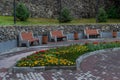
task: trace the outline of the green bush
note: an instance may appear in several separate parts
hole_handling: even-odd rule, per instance
[[[98,50],[111,48],[120,47],[120,42],[111,42],[105,43],[107,42],[104,43],[103,41],[102,43],[96,44],[91,44],[93,43],[86,44],[87,48],[88,48],[88,52],[90,52]],[[92,46],[92,47],[91,48],[91,46]]]
[[[16,7],[16,17],[21,21],[26,21],[29,17],[29,12],[27,8],[23,3],[19,3]]]
[[[107,20],[107,16],[106,12],[103,8],[99,8],[98,15],[98,22],[106,22]]]
[[[114,6],[112,6],[107,10],[108,18],[120,18],[120,13],[119,12],[120,8],[119,7],[117,8]]]
[[[61,11],[58,19],[60,23],[64,23],[72,21],[72,17],[69,10],[70,9],[64,8],[63,7],[62,11]]]

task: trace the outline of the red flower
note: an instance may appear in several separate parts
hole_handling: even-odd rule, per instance
[[[94,40],[93,44],[99,44],[99,42],[95,41]]]
[[[38,52],[42,52],[43,53],[47,51],[48,50],[41,50]]]
[[[35,54],[38,54],[40,52],[35,52]]]

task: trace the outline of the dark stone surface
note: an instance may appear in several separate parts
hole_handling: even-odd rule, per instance
[[[71,13],[71,15],[72,15],[76,18],[84,18],[95,17],[96,15],[96,0],[34,0],[36,1],[32,0],[16,0],[16,4],[18,4],[20,2],[26,3],[25,4],[29,10],[31,14],[30,18],[31,17],[35,17],[35,18],[39,17],[52,18],[57,18],[59,14],[60,10],[60,4],[61,2],[61,6],[62,8],[66,7],[70,9]],[[0,0],[0,14],[3,15],[12,15],[13,7],[13,0]],[[107,1],[103,0],[99,0],[99,7],[107,6],[111,6],[112,4],[109,0]]]

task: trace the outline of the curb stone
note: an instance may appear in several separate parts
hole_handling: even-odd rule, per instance
[[[76,70],[76,66],[45,66],[41,67],[13,67],[12,69],[14,73],[17,72],[27,72],[34,71],[32,72],[38,71],[42,71],[54,69],[58,70],[62,69],[67,70]]]

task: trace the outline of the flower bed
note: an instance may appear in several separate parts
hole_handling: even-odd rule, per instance
[[[75,61],[78,56],[86,52],[88,51],[86,50],[88,50],[86,46],[82,45],[71,45],[73,46],[62,47],[54,49],[52,49],[44,51],[44,50],[34,53],[31,55],[21,59],[21,60],[17,62],[16,66],[19,67],[29,67],[44,66],[59,66],[57,65],[62,66],[70,66],[75,65]]]
[[[34,53],[31,55],[21,59],[21,60],[17,62],[16,66],[19,67],[31,67],[46,66],[74,66],[77,58],[81,55],[87,53],[85,52],[89,52],[97,50],[109,48],[120,47],[120,42],[118,41],[114,41],[116,42],[108,42],[110,43],[103,42],[99,43],[99,42],[88,43],[83,45],[73,45],[65,47],[61,47],[53,49],[47,50],[42,50],[38,52]]]

